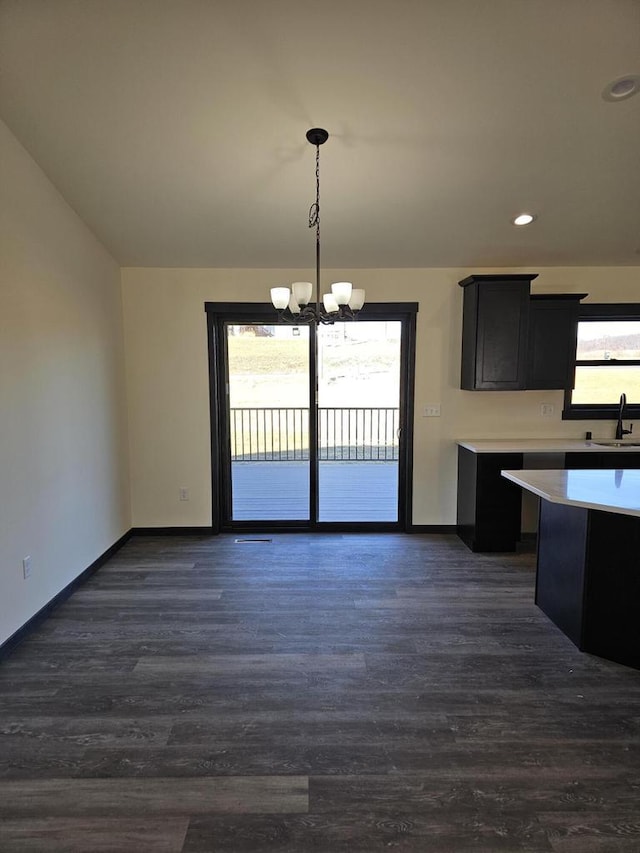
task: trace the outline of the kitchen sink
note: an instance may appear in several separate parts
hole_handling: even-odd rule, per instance
[[[607,441],[594,441],[591,443],[598,446],[623,448],[624,447],[640,447],[640,441],[636,442],[616,440],[611,440]]]

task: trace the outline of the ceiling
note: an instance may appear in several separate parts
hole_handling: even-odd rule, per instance
[[[323,266],[331,267],[400,267],[602,265],[640,265],[640,94],[613,104],[600,97],[609,81],[640,72],[640,0],[291,0],[0,0],[0,115],[75,210],[122,265],[190,267],[313,267],[313,233],[307,228],[307,211],[315,195],[314,149],[304,138],[308,127],[325,126],[331,137],[321,150]],[[509,220],[524,209],[538,215],[532,226],[517,229]]]

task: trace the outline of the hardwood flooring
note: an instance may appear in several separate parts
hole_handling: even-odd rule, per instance
[[[57,853],[243,853],[253,851],[352,853],[395,850],[422,853],[533,851],[576,853],[640,852],[640,672],[580,653],[533,604],[535,554],[474,555],[453,535],[274,535],[272,543],[236,544],[233,537],[135,537],[0,665],[0,850]]]

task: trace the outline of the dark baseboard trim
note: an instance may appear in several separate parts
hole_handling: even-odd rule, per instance
[[[90,565],[56,595],[0,646],[0,661],[8,655],[41,622],[60,604],[67,600],[76,589],[80,586],[117,552],[131,537],[133,531],[129,530],[122,536]]]
[[[338,532],[369,533],[403,533],[396,523],[358,523],[354,524],[324,523],[321,529],[310,529],[308,525],[304,523],[296,526],[284,523],[280,527],[277,522],[263,525],[254,523],[245,524],[239,523],[232,526],[224,526],[221,532],[228,534],[246,535],[248,533],[273,535],[287,533],[318,534],[334,534]],[[212,527],[134,527],[131,531],[131,536],[217,536]],[[406,532],[410,534],[456,534],[456,524],[452,525],[411,525]]]
[[[171,536],[194,535],[209,536],[216,535],[211,526],[205,526],[201,527],[134,527],[131,531],[131,535],[136,536]]]

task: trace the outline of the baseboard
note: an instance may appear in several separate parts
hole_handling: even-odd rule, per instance
[[[215,535],[212,527],[207,526],[201,527],[133,527],[130,533],[134,536],[170,536],[195,535],[210,536]]]
[[[189,536],[193,535],[208,536],[216,535],[211,527],[133,527],[130,532],[132,536]],[[225,533],[244,533],[248,532],[257,533],[311,533],[307,527],[278,527],[274,525],[257,526],[253,524],[245,526],[239,524],[225,529]],[[406,532],[413,534],[456,534],[456,524],[451,525],[411,525]],[[363,524],[359,525],[349,525],[349,532],[399,532],[394,525],[375,524]],[[313,533],[328,533],[345,532],[345,524],[327,524],[319,531]]]
[[[5,657],[41,622],[60,604],[67,600],[76,589],[80,586],[115,554],[130,538],[133,530],[129,530],[74,579],[46,604],[32,617],[0,646],[0,661]]]

